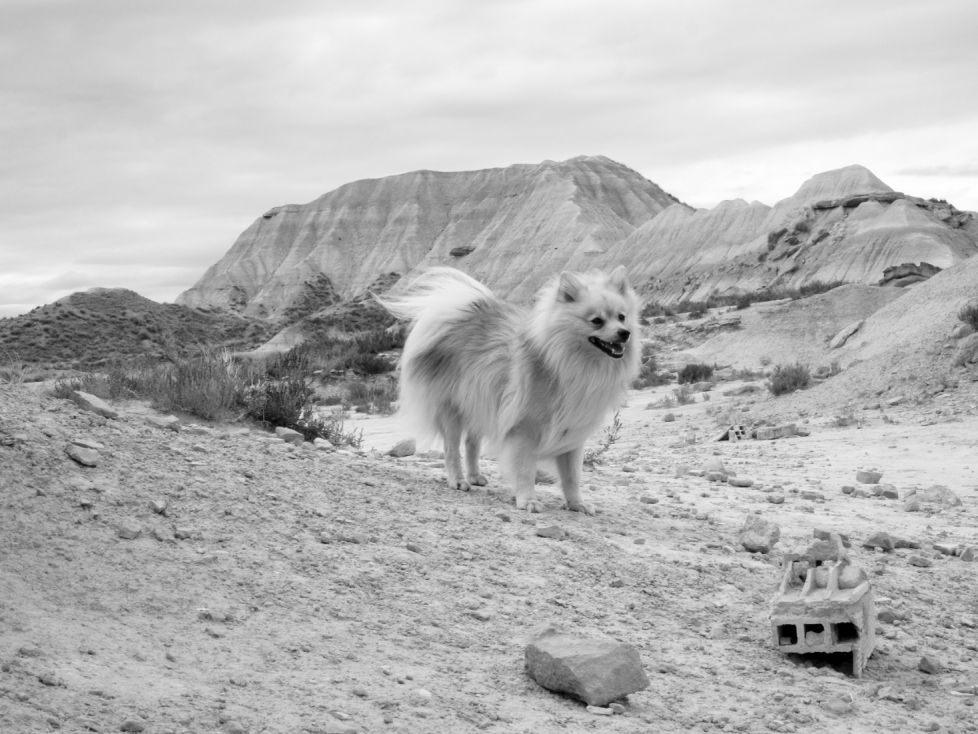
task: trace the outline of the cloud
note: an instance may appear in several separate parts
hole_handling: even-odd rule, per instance
[[[139,287],[166,293],[148,274],[186,271],[188,288],[256,217],[273,205],[307,202],[347,182],[421,169],[470,170],[588,154],[608,154],[697,206],[733,197],[771,201],[786,197],[817,172],[859,161],[895,186],[978,210],[978,190],[967,180],[978,158],[978,96],[970,94],[978,53],[972,31],[978,21],[978,5],[965,0],[780,3],[757,0],[656,4],[637,0],[516,0],[461,4],[450,0],[323,2],[295,0],[283,6],[251,0],[145,4],[122,0],[7,0],[0,32],[0,135],[6,144],[0,183],[0,272],[31,278],[74,272],[105,276],[130,269]]]
[[[978,162],[954,165],[950,164],[912,167],[900,169],[900,173],[908,176],[931,177],[978,177]]]

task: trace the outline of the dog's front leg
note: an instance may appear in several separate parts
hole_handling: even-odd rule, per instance
[[[438,418],[439,427],[443,436],[447,482],[450,488],[465,491],[470,490],[470,485],[464,478],[462,466],[460,447],[463,432],[461,419],[455,411],[446,408],[440,411]]]
[[[588,515],[594,515],[596,511],[594,506],[583,502],[581,493],[580,484],[582,465],[583,447],[578,447],[556,457],[556,464],[562,487],[567,509],[573,511],[583,512]]]
[[[473,486],[482,486],[488,483],[486,477],[481,473],[479,461],[480,457],[480,436],[470,433],[466,437],[465,442],[466,478],[469,484]]]
[[[536,451],[539,440],[538,436],[539,432],[526,425],[520,425],[513,429],[506,437],[504,444],[504,453],[507,469],[514,487],[516,508],[530,512],[541,512],[543,508],[542,502],[536,498],[535,489],[536,467]]]

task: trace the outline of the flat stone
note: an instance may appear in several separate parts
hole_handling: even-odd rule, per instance
[[[754,480],[744,477],[728,476],[727,483],[735,487],[741,487],[743,488],[750,487],[754,484]]]
[[[141,533],[141,527],[129,521],[126,521],[119,524],[116,529],[118,537],[123,539],[132,540],[138,538]]]
[[[77,390],[72,392],[70,396],[72,400],[81,408],[88,411],[93,412],[106,418],[113,419],[118,417],[118,411],[112,408],[101,399],[96,396],[86,392]]]
[[[535,528],[535,536],[559,540],[563,540],[567,535],[563,528],[555,524],[537,524]]]
[[[169,415],[163,416],[149,415],[145,417],[145,422],[154,427],[164,430],[180,431],[180,420],[177,416]]]
[[[96,451],[101,451],[105,449],[105,446],[99,442],[88,438],[81,437],[72,439],[71,444],[83,448],[92,449]]]
[[[87,467],[94,467],[98,465],[99,453],[96,449],[82,447],[71,443],[66,449],[67,455],[78,464]]]
[[[574,696],[590,706],[602,707],[629,694],[648,688],[650,682],[643,668],[638,651],[632,645],[605,638],[592,638],[563,634],[548,630],[531,641],[525,651],[526,671],[531,678],[546,689]]]
[[[275,433],[281,440],[294,445],[300,445],[304,443],[305,439],[302,433],[286,427],[279,426],[275,428]]]
[[[944,668],[943,664],[935,657],[923,655],[917,665],[919,671],[929,674],[938,674],[942,672]]]
[[[778,426],[763,426],[756,429],[755,437],[759,440],[772,440],[794,436],[797,434],[797,428],[795,424],[791,423]]]
[[[882,476],[882,473],[874,470],[859,470],[856,474],[856,481],[865,484],[877,484],[880,480]]]

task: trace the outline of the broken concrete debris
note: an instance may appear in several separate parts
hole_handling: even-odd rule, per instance
[[[876,616],[872,589],[865,572],[850,565],[841,538],[832,533],[828,541],[818,541],[805,552],[798,554],[786,554],[782,579],[772,604],[771,620],[774,643],[781,652],[801,654],[847,653],[851,655],[851,670],[854,677],[860,677],[867,661],[875,647],[875,630]]]

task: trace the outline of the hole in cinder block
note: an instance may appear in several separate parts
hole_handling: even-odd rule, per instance
[[[794,624],[786,624],[777,626],[779,645],[786,646],[797,644],[798,640],[797,629]]]
[[[825,628],[823,624],[819,623],[804,624],[804,636],[806,644],[813,645],[823,644],[826,642],[825,637]]]
[[[847,676],[853,676],[854,672],[853,665],[853,654],[846,652],[837,652],[835,653],[806,653],[802,654],[790,653],[786,656],[795,663],[805,667],[816,668],[831,668]]]
[[[834,639],[836,643],[842,643],[857,642],[859,639],[859,631],[855,624],[848,622],[837,623],[832,625]]]

